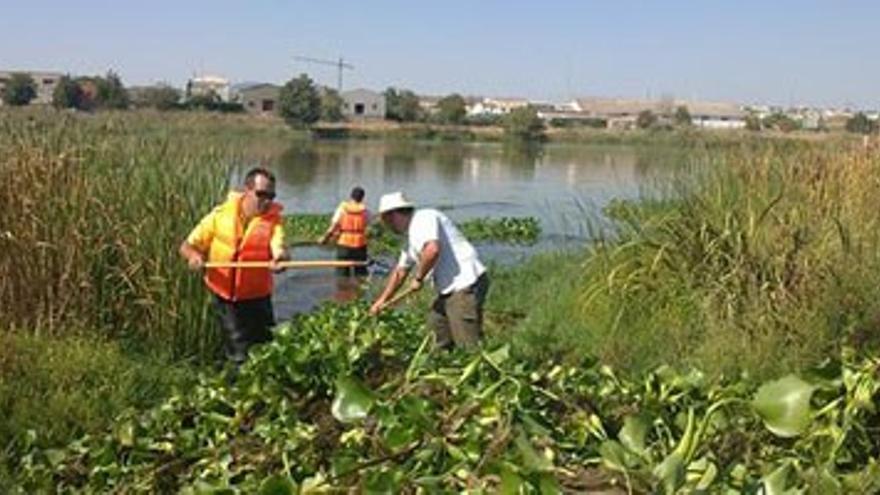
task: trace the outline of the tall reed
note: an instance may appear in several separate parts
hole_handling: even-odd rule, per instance
[[[619,227],[617,238],[597,245],[584,265],[580,315],[592,328],[584,337],[585,346],[614,364],[644,369],[664,362],[698,366],[718,372],[748,371],[770,374],[814,362],[858,334],[865,336],[880,295],[880,207],[880,155],[840,143],[765,143],[743,145],[696,158],[686,177],[676,181],[674,193],[640,203],[620,205],[614,209]]]
[[[118,338],[177,356],[211,354],[218,344],[200,277],[188,272],[177,254],[177,246],[197,221],[224,195],[229,168],[237,149],[236,131],[210,117],[127,114],[74,115],[51,112],[38,113],[7,113],[0,115],[0,211],[0,298],[5,328],[60,334],[77,329],[110,338]]]

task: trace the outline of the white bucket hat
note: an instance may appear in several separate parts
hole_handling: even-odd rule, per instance
[[[398,191],[382,195],[380,199],[379,206],[379,214],[383,214],[395,210],[405,208],[413,208],[414,204],[400,191]]]

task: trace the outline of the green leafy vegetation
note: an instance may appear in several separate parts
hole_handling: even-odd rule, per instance
[[[449,124],[463,124],[466,116],[466,101],[461,95],[454,93],[441,98],[437,103],[437,112],[435,117],[438,122]]]
[[[13,73],[5,84],[1,95],[4,104],[12,106],[19,106],[28,105],[36,96],[36,83],[31,76],[25,73]]]
[[[538,240],[541,230],[538,219],[534,217],[501,217],[499,218],[480,218],[465,220],[458,225],[462,232],[471,242],[495,242],[517,244],[533,244]],[[293,244],[314,242],[321,237],[330,224],[331,215],[323,214],[296,214],[285,217],[285,228],[286,234]],[[387,254],[401,250],[402,240],[380,224],[372,224],[368,230],[370,251],[376,254]]]
[[[880,285],[880,212],[876,207],[880,156],[843,140],[803,141],[670,131],[663,139],[687,144],[692,167],[667,190],[650,191],[640,202],[615,201],[605,210],[617,228],[583,250],[539,255],[516,267],[492,267],[484,346],[478,352],[435,353],[420,315],[410,310],[368,317],[364,303],[327,307],[278,326],[274,342],[259,347],[236,379],[185,364],[210,359],[219,344],[200,279],[185,272],[173,248],[225,191],[227,169],[239,146],[266,146],[259,137],[293,137],[283,126],[208,114],[76,114],[3,110],[0,128],[0,301],[3,313],[0,341],[0,491],[7,493],[75,492],[292,493],[298,491],[551,493],[555,492],[870,493],[880,491],[877,338]],[[474,218],[459,225],[474,242],[533,242],[541,235],[537,220]],[[292,239],[313,241],[328,227],[329,215],[295,215],[287,220]],[[382,230],[372,233],[377,249],[396,249],[400,240]],[[411,303],[424,308],[427,290]],[[630,136],[650,142],[648,131]]]
[[[364,304],[345,307],[331,306],[277,327],[274,342],[258,348],[232,385],[221,376],[203,378],[196,387],[171,397],[152,410],[123,416],[106,433],[84,437],[61,449],[31,449],[14,468],[22,490],[144,491],[193,493],[219,489],[253,493],[271,486],[284,492],[338,489],[393,492],[473,490],[547,492],[605,490],[670,493],[699,490],[753,492],[761,489],[797,490],[821,485],[829,493],[869,492],[878,489],[877,445],[872,433],[880,424],[874,403],[880,389],[880,361],[847,354],[821,367],[761,386],[749,381],[710,381],[697,372],[681,374],[663,366],[633,380],[616,375],[611,369],[589,359],[573,364],[512,359],[507,346],[488,345],[478,352],[434,353],[418,319],[396,311],[378,318],[368,316]]]
[[[78,335],[52,337],[0,332],[0,446],[0,492],[10,493],[3,480],[11,480],[13,463],[30,448],[55,448],[85,434],[99,434],[111,425],[116,417],[129,408],[144,409],[167,397],[175,386],[184,387],[195,381],[189,366],[156,356],[125,351],[119,343]]]
[[[279,95],[279,115],[290,125],[296,127],[308,126],[318,121],[321,116],[321,98],[317,88],[312,80],[305,73],[288,81],[281,89]]]
[[[338,91],[332,88],[325,88],[320,91],[320,120],[327,122],[335,122],[342,121],[343,119],[342,107],[344,102]]]
[[[227,169],[240,140],[206,120],[143,118],[137,121],[122,114],[104,114],[94,118],[50,112],[0,118],[0,146],[6,151],[0,159],[0,272],[0,302],[4,328],[39,329],[44,336],[66,335],[71,328],[85,329],[101,339],[118,339],[130,345],[178,356],[213,356],[218,342],[202,281],[183,270],[175,248],[195,224],[225,194]],[[192,139],[200,140],[205,146],[192,146]]]
[[[878,286],[880,282],[880,238],[875,234],[880,218],[874,203],[877,182],[871,179],[880,169],[879,157],[845,146],[810,145],[778,142],[700,157],[685,178],[676,182],[676,191],[637,203],[617,203],[607,210],[619,224],[614,238],[596,243],[583,264],[580,290],[582,318],[589,321],[590,349],[606,362],[625,369],[644,369],[672,362],[695,366],[714,373],[735,373],[745,370],[766,377],[807,366],[839,351],[847,341],[876,342]]]
[[[502,122],[506,136],[513,139],[525,141],[538,141],[544,138],[544,123],[532,106],[515,109],[503,117]]]
[[[424,119],[424,113],[419,104],[419,98],[413,91],[404,89],[399,89],[392,87],[388,87],[384,93],[386,101],[386,118],[400,122],[412,122],[419,121]]]
[[[862,112],[858,112],[854,116],[847,120],[845,127],[847,131],[854,133],[865,134],[870,134],[875,132],[878,126],[876,120],[871,120]]]

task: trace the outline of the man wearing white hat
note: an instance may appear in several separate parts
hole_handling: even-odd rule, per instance
[[[428,323],[435,331],[438,347],[449,347],[453,344],[460,346],[474,345],[482,335],[483,306],[489,286],[489,279],[484,266],[480,261],[476,251],[448,217],[436,209],[425,208],[416,210],[414,205],[401,191],[382,195],[379,206],[379,212],[384,223],[396,233],[407,235],[408,245],[401,253],[397,267],[391,274],[384,290],[371,307],[371,314],[378,314],[402,284],[415,265],[414,273],[410,289],[416,291],[420,289],[425,279],[431,274],[437,297],[432,305]]]

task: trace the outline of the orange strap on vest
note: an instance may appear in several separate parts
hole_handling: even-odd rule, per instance
[[[342,209],[342,213],[339,223],[340,234],[336,244],[344,247],[353,248],[359,248],[367,246],[366,223],[366,209],[363,204],[354,202],[343,202],[340,206]]]
[[[280,221],[281,206],[274,202],[268,212],[252,219],[244,232],[239,216],[240,194],[235,196],[231,193],[229,200],[221,206],[215,218],[215,233],[209,252],[208,261],[215,262],[244,261],[268,261],[272,259],[271,246],[271,239],[275,227]],[[268,268],[262,269],[211,268],[206,270],[205,281],[209,289],[222,298],[231,301],[237,301],[261,298],[271,295],[273,288],[272,274]]]

